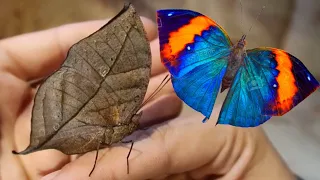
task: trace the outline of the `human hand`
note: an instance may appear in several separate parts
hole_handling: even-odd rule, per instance
[[[214,121],[217,117],[217,110],[207,123],[201,123],[202,116],[180,117],[138,132],[133,135],[139,140],[135,142],[129,161],[130,173],[126,173],[126,158],[129,148],[120,146],[100,150],[96,168],[90,179],[199,179],[211,179],[219,177],[223,179],[268,179],[293,179],[293,177],[271,145],[260,128],[250,128],[246,129],[220,125],[216,126]],[[45,76],[57,68],[64,58],[66,50],[75,42],[89,34],[94,29],[75,28],[74,26],[68,30],[58,30],[62,33],[67,32],[60,41],[66,41],[60,44],[64,47],[62,55],[53,49],[56,45],[44,46],[48,41],[43,41],[45,37],[34,34],[32,38],[23,36],[0,44],[1,48],[10,46],[9,57],[13,57],[12,65],[1,69],[1,81],[5,79],[6,91],[1,89],[0,95],[2,99],[6,99],[5,103],[1,104],[1,114],[3,138],[2,143],[2,153],[1,164],[10,165],[2,168],[1,173],[5,179],[36,179],[51,172],[45,179],[89,179],[88,174],[92,168],[95,152],[90,152],[70,162],[72,158],[54,150],[36,152],[26,156],[12,156],[11,149],[24,149],[28,145],[29,133],[30,113],[32,105],[31,100],[36,90],[30,88],[27,81]],[[144,111],[143,123],[154,123],[155,119],[162,121],[167,118],[156,117],[167,113],[166,117],[177,115],[180,105],[175,96],[167,96],[167,100],[162,98],[156,102],[153,107]],[[153,74],[159,74],[164,70],[160,64],[158,41],[154,40],[150,43],[153,54],[153,65],[152,70]],[[38,49],[40,54],[26,53],[35,48],[28,49],[30,45],[22,44],[23,41],[35,43],[35,36],[42,45]],[[148,95],[162,80],[163,75],[158,75],[156,80],[151,80]],[[39,65],[39,61],[47,59],[51,57],[49,61],[59,61],[55,66],[49,64]],[[156,29],[147,29],[149,36],[155,37]],[[87,33],[76,35],[74,29],[78,31],[81,29]],[[162,92],[172,92],[171,86],[167,86]],[[32,66],[26,61],[34,61]],[[50,56],[52,52],[56,53],[54,57]],[[15,64],[25,63],[25,66]],[[168,99],[176,101],[169,103]],[[78,36],[73,39],[69,36]],[[95,26],[96,30],[101,24]],[[13,71],[14,67],[20,69]],[[51,34],[51,38],[57,37]],[[13,128],[15,128],[15,134],[13,134]]]
[[[134,133],[133,137],[139,138],[135,143],[129,159],[130,173],[126,174],[126,163],[125,159],[128,152],[128,148],[120,147],[115,147],[111,149],[104,149],[99,152],[99,159],[96,168],[91,177],[93,179],[117,179],[121,180],[126,179],[134,180],[149,179],[222,179],[226,180],[245,179],[251,179],[255,180],[260,179],[284,180],[295,179],[272,146],[266,137],[261,128],[238,128],[230,126],[221,125],[215,126],[215,121],[218,116],[218,111],[214,111],[213,116],[206,124],[201,122],[202,116],[198,115],[187,117],[180,117],[154,126],[148,129]],[[87,175],[92,165],[95,152],[90,152],[57,171],[45,177],[45,180],[90,179]]]
[[[75,43],[98,29],[108,21],[94,21],[67,25],[39,32],[22,35],[6,39],[0,41],[0,97],[1,101],[0,108],[1,156],[0,161],[0,173],[3,179],[38,179],[51,172],[59,169],[64,165],[70,162],[75,157],[65,155],[58,151],[54,150],[48,150],[32,153],[28,155],[13,155],[10,151],[15,150],[19,151],[26,148],[29,143],[31,112],[37,85],[37,81],[49,75],[59,68],[66,56],[68,49]],[[178,115],[181,109],[181,102],[175,95],[171,86],[166,86],[157,96],[154,101],[149,102],[144,112],[140,123],[151,123],[157,121],[163,121]],[[158,50],[156,46],[152,46],[152,51],[153,59],[151,71],[152,75],[146,96],[147,98],[155,90],[166,74],[164,69],[159,60]],[[151,44],[159,43],[153,40],[156,38],[156,28],[154,23],[146,18],[142,18]],[[153,114],[155,109],[162,109],[161,113]],[[93,159],[89,163],[93,165]]]

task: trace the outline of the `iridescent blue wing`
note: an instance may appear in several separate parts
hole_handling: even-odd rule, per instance
[[[277,116],[282,115],[289,111],[313,92],[319,88],[319,83],[306,68],[301,61],[285,51],[274,48],[259,48],[247,51],[247,55],[244,61],[244,65],[239,70],[229,91],[224,103],[218,120],[218,124],[229,124],[234,126],[247,127],[253,127],[262,124],[273,116]]]
[[[286,113],[302,101],[312,93],[319,88],[319,83],[314,77],[308,70],[301,61],[292,55],[282,50],[274,48],[259,48],[248,51],[248,60],[253,64],[260,64],[261,69],[255,68],[255,73],[258,78],[258,76],[263,80],[257,81],[262,87],[264,84],[259,82],[265,82],[266,86],[265,88],[261,88],[261,92],[270,96],[264,95],[264,99],[267,103],[264,103],[264,114],[275,116],[280,116]]]
[[[233,82],[221,109],[217,124],[229,124],[234,126],[243,127],[252,127],[260,125],[266,121],[271,118],[271,116],[262,114],[263,110],[262,106],[264,103],[262,96],[261,98],[260,90],[254,86],[250,86],[249,84],[255,81],[252,77],[254,77],[250,71],[250,68],[242,66],[239,69],[233,81]]]
[[[227,58],[229,55],[232,44],[229,38],[221,27],[209,18],[199,13],[188,10],[166,9],[168,10],[159,10],[157,14],[158,18],[158,26],[160,43],[161,59],[163,64],[170,71],[174,89],[178,96],[187,104],[194,109],[200,112],[208,118],[210,117],[212,110],[227,64]]]

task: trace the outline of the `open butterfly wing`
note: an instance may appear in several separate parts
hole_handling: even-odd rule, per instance
[[[225,62],[222,59],[221,62],[210,62],[197,67],[183,76],[179,78],[171,77],[174,89],[177,95],[187,104],[194,109],[200,112],[208,119],[209,119],[218,93],[223,76],[226,70],[225,66],[226,66]]]
[[[229,55],[232,44],[229,38],[221,27],[209,18],[199,13],[188,10],[167,9],[165,10],[159,10],[157,14],[161,56],[162,62],[172,75],[172,82],[176,93],[184,102],[194,109],[200,112],[208,118],[210,117],[215,100],[224,74],[227,66],[227,58]]]
[[[266,82],[266,86],[260,89],[267,93],[271,95],[265,99],[264,114],[275,116],[280,116],[286,113],[302,101],[318,88],[319,88],[319,83],[314,77],[308,70],[301,61],[292,55],[282,50],[274,48],[259,48],[248,51],[248,60],[252,63],[260,64],[261,70],[256,73],[261,73],[256,76],[261,78]]]
[[[262,124],[273,116],[282,115],[289,111],[313,92],[319,87],[319,83],[299,60],[285,51],[274,48],[259,48],[247,51],[247,56],[244,60],[244,66],[240,68],[234,80],[223,105],[217,124],[229,124],[234,126],[247,127],[253,127]]]
[[[259,89],[252,88],[251,86],[248,86],[249,81],[251,76],[252,78],[251,68],[246,67],[242,66],[238,71],[233,81],[233,82],[221,109],[217,124],[229,124],[234,126],[243,127],[252,127],[260,125],[266,121],[272,117],[261,114],[263,110],[262,106],[264,102]]]

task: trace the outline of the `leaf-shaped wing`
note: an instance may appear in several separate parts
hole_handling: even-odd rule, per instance
[[[44,149],[57,149],[66,154],[72,154],[88,152],[96,149],[98,143],[111,144],[120,141],[122,138],[136,130],[138,123],[132,120],[139,109],[145,95],[150,76],[151,56],[149,44],[144,31],[143,25],[139,17],[136,13],[132,5],[126,5],[122,11],[114,18],[96,32],[72,46],[69,51],[66,59],[59,70],[46,79],[37,92],[32,113],[32,121],[31,142],[27,149],[19,153],[24,154]]]

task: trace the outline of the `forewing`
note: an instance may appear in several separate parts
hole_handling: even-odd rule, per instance
[[[149,44],[141,20],[136,14],[134,8],[130,5],[126,5],[120,13],[99,30],[88,37],[73,45],[69,51],[66,59],[61,68],[49,77],[40,87],[36,95],[32,115],[32,121],[31,142],[27,149],[19,153],[26,154],[38,150],[55,148],[66,154],[82,153],[96,149],[98,143],[104,142],[108,133],[117,133],[115,129],[126,125],[130,122],[132,117],[139,109],[145,95],[150,75],[151,57]]]
[[[206,118],[210,117],[215,100],[227,65],[227,61],[230,51],[232,45],[229,38],[223,29],[216,23],[207,17],[199,13],[188,10],[167,9],[165,10],[159,10],[157,14],[158,18],[158,25],[160,44],[161,58],[162,62],[172,75],[172,82],[176,93],[184,102],[194,109],[202,113]]]
[[[164,10],[158,10],[157,14],[158,28],[160,44],[161,58],[162,62],[174,77],[181,77],[191,71],[198,66],[208,63],[208,62],[220,59],[226,56],[232,45],[230,39],[222,28],[215,22],[200,13],[188,10],[166,9]]]
[[[248,127],[257,126],[265,122],[272,116],[282,115],[289,111],[313,92],[319,88],[319,83],[306,68],[301,61],[285,51],[274,48],[256,48],[258,49],[249,50],[244,60],[244,66],[239,69],[237,76],[236,76],[221,110],[218,122],[220,124],[228,124],[243,127]]]

